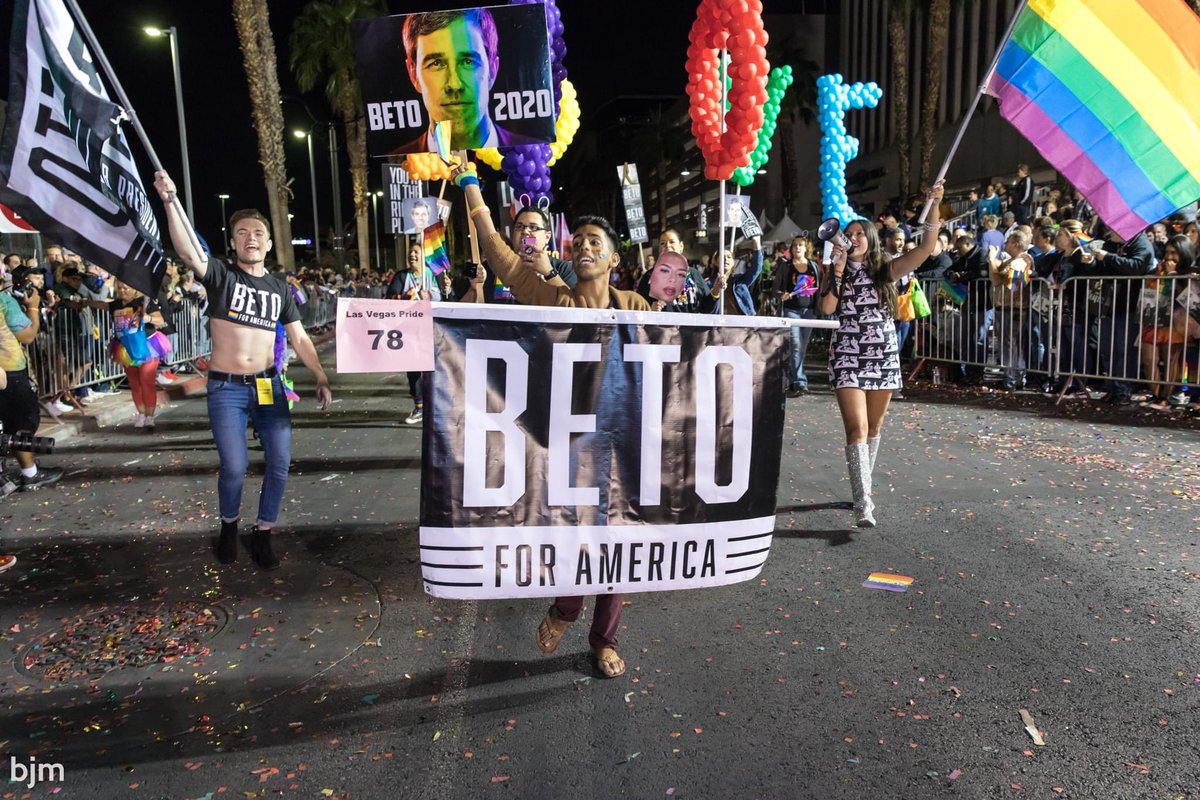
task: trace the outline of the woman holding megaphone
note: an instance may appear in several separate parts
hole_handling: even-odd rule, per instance
[[[895,281],[915,271],[932,253],[940,224],[939,205],[944,191],[940,179],[925,195],[931,211],[923,226],[924,234],[918,247],[886,262],[874,224],[862,218],[847,224],[844,233],[828,239],[834,244],[830,267],[826,272],[817,309],[823,314],[835,314],[839,325],[832,335],[829,352],[830,382],[835,391],[846,434],[846,455],[858,528],[875,527],[872,493],[872,472],[881,439],[881,428],[893,392],[902,388],[898,341],[894,322],[897,298]]]

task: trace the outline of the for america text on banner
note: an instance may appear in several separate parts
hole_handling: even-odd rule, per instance
[[[783,361],[787,354],[788,327],[779,319],[593,310],[458,305],[435,308],[435,370],[426,387],[420,542],[423,577],[428,594],[454,598],[507,598],[680,589],[722,585],[756,577],[767,559],[773,534],[784,414]]]

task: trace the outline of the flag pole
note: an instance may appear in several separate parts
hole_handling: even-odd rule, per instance
[[[1017,21],[1027,4],[1027,0],[1020,0],[1002,39],[997,47],[993,60],[984,76],[968,110],[965,115],[948,152],[935,179],[934,183],[945,178],[950,164],[955,155],[968,126],[997,66],[1001,52],[1011,36]],[[918,224],[923,223],[927,217],[933,202],[930,198],[926,203],[918,219]]]
[[[718,245],[716,275],[720,276],[723,271],[723,253],[725,246],[726,198],[726,180],[719,180]],[[720,111],[720,129],[723,136],[725,132],[725,118],[727,97],[726,76],[728,65],[728,51],[722,48],[719,74],[721,90]],[[724,281],[718,297],[718,307],[716,313],[724,315],[724,295],[727,288]]]
[[[83,34],[97,62],[110,81],[124,112],[128,117],[153,166],[156,171],[163,171],[163,166],[141,123],[112,67],[86,19],[75,0],[64,0],[76,24]],[[193,225],[176,193],[172,193],[170,203],[174,205],[187,230],[191,245],[197,254],[203,254],[205,250],[199,241]]]

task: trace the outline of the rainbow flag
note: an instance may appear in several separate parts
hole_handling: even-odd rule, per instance
[[[1010,292],[1016,292],[1020,287],[1028,285],[1030,281],[1029,266],[1025,259],[1014,259],[1013,265],[1009,271],[1008,282],[1008,288]]]
[[[1033,143],[1040,153],[1086,197],[1109,226],[1126,239],[1200,197],[1200,32],[1200,18],[1180,0],[1029,0],[1002,50],[986,91],[999,99],[1002,115]]]
[[[862,585],[864,588],[879,589],[887,591],[904,593],[911,586],[914,581],[912,577],[897,574],[878,572],[873,572]]]
[[[434,122],[434,143],[436,148],[436,152],[443,162],[449,164],[452,153],[450,145],[451,139],[451,120]]]
[[[944,277],[939,278],[936,294],[957,305],[961,305],[967,300],[967,287],[964,285],[952,283]]]
[[[504,302],[509,302],[514,300],[514,296],[510,288],[505,285],[497,276],[495,282],[493,296],[494,300]]]
[[[424,228],[423,245],[425,265],[437,276],[451,267],[446,245],[445,226],[440,219]]]

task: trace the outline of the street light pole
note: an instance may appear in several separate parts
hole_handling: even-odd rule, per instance
[[[337,263],[336,268],[339,272],[345,266],[341,202],[337,152],[337,136],[335,122],[329,121],[330,163],[332,182],[334,224],[333,235],[333,246]]]
[[[218,197],[220,201],[221,209],[221,217],[222,237],[224,241],[225,253],[226,257],[230,256],[229,247],[229,237],[227,231],[226,201],[231,197],[227,194],[219,194]]]
[[[374,224],[375,242],[375,269],[381,272],[380,239],[380,233],[377,206],[378,199],[384,193],[381,191],[377,191],[371,194]]]
[[[182,92],[182,85],[178,44],[178,33],[174,26],[164,29],[149,27],[144,30],[147,34],[154,37],[167,36],[170,42],[176,95],[177,114],[180,134],[185,208],[190,219],[194,222],[195,218],[192,202],[192,196],[185,116]]]
[[[307,132],[296,130],[293,135],[298,138],[307,138],[308,157],[310,172],[313,213],[314,237],[315,257],[319,264],[320,258],[319,228],[317,196],[317,190],[315,176],[315,165],[311,130]]]

